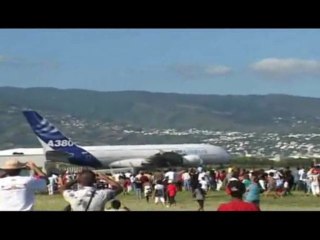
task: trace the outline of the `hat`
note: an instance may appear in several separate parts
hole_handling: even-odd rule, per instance
[[[26,165],[25,164],[18,161],[19,160],[12,159],[7,161],[6,161],[2,167],[0,168],[5,170],[14,169],[22,169],[26,167]]]
[[[231,193],[236,193],[241,194],[245,193],[246,189],[244,184],[238,180],[233,180],[235,181],[230,181],[228,185],[228,189],[229,189]]]

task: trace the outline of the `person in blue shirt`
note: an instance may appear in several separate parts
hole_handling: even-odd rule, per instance
[[[249,186],[250,186],[252,182],[250,179],[248,174],[244,174],[242,182],[245,186],[247,190]]]
[[[245,199],[246,202],[250,202],[253,203],[259,207],[260,203],[260,195],[262,191],[262,189],[260,185],[259,186],[259,181],[258,177],[253,174],[252,178],[252,182],[247,189],[247,193]]]

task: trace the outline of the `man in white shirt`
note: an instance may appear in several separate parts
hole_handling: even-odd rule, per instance
[[[191,189],[190,184],[190,175],[188,171],[187,171],[183,173],[182,176],[184,190],[189,191]]]
[[[62,192],[64,198],[70,205],[72,211],[104,211],[105,206],[106,202],[112,199],[117,195],[122,192],[122,188],[120,184],[116,182],[112,179],[105,175],[99,173],[98,175],[99,179],[105,180],[113,189],[96,189],[94,186],[96,182],[96,177],[95,173],[89,170],[84,170],[79,174],[78,179],[64,185],[60,188],[60,192]],[[79,183],[79,190],[69,190],[75,183]]]
[[[202,172],[199,172],[198,179],[198,181],[201,181],[203,177],[204,178],[206,174],[203,170]]]
[[[307,173],[305,169],[303,168],[302,168],[299,170],[298,171],[299,178],[298,185],[299,190],[303,190],[303,191],[307,192]]]
[[[167,177],[169,181],[175,182],[176,178],[175,175],[176,175],[175,171],[174,171],[170,169],[165,173],[164,177],[165,176],[166,179]]]
[[[16,160],[8,160],[1,169],[4,171],[2,178],[0,178],[0,211],[32,211],[34,206],[35,198],[35,192],[40,191],[45,191],[47,187],[47,179],[45,174],[31,161],[26,163],[22,163]],[[21,170],[26,168],[32,170],[36,176],[20,176]]]
[[[158,204],[159,200],[161,202],[163,206],[165,206],[165,202],[164,193],[165,195],[164,189],[164,185],[163,185],[161,180],[158,180],[154,188],[153,198],[155,199],[155,204]]]
[[[58,178],[59,177],[53,174],[52,175],[52,176],[48,178],[49,182],[48,189],[48,193],[49,195],[53,195],[54,193],[54,187]]]
[[[201,184],[201,188],[206,192],[208,191],[208,184],[204,177],[198,182]]]
[[[125,175],[126,178],[130,178],[131,175],[133,175],[129,172],[126,172]]]

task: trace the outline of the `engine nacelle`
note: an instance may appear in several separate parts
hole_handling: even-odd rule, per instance
[[[197,155],[186,155],[184,156],[183,157],[183,161],[184,165],[188,165],[195,166],[203,164],[203,160]]]

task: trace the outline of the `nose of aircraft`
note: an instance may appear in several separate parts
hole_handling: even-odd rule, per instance
[[[224,153],[223,154],[224,158],[223,156],[224,162],[225,163],[230,163],[231,159],[231,157],[230,153],[229,153],[224,149],[223,148]]]
[[[231,155],[223,148],[218,146],[211,145],[210,148],[210,152],[211,154],[216,156],[217,157],[219,162],[225,164],[230,163],[231,159]]]

